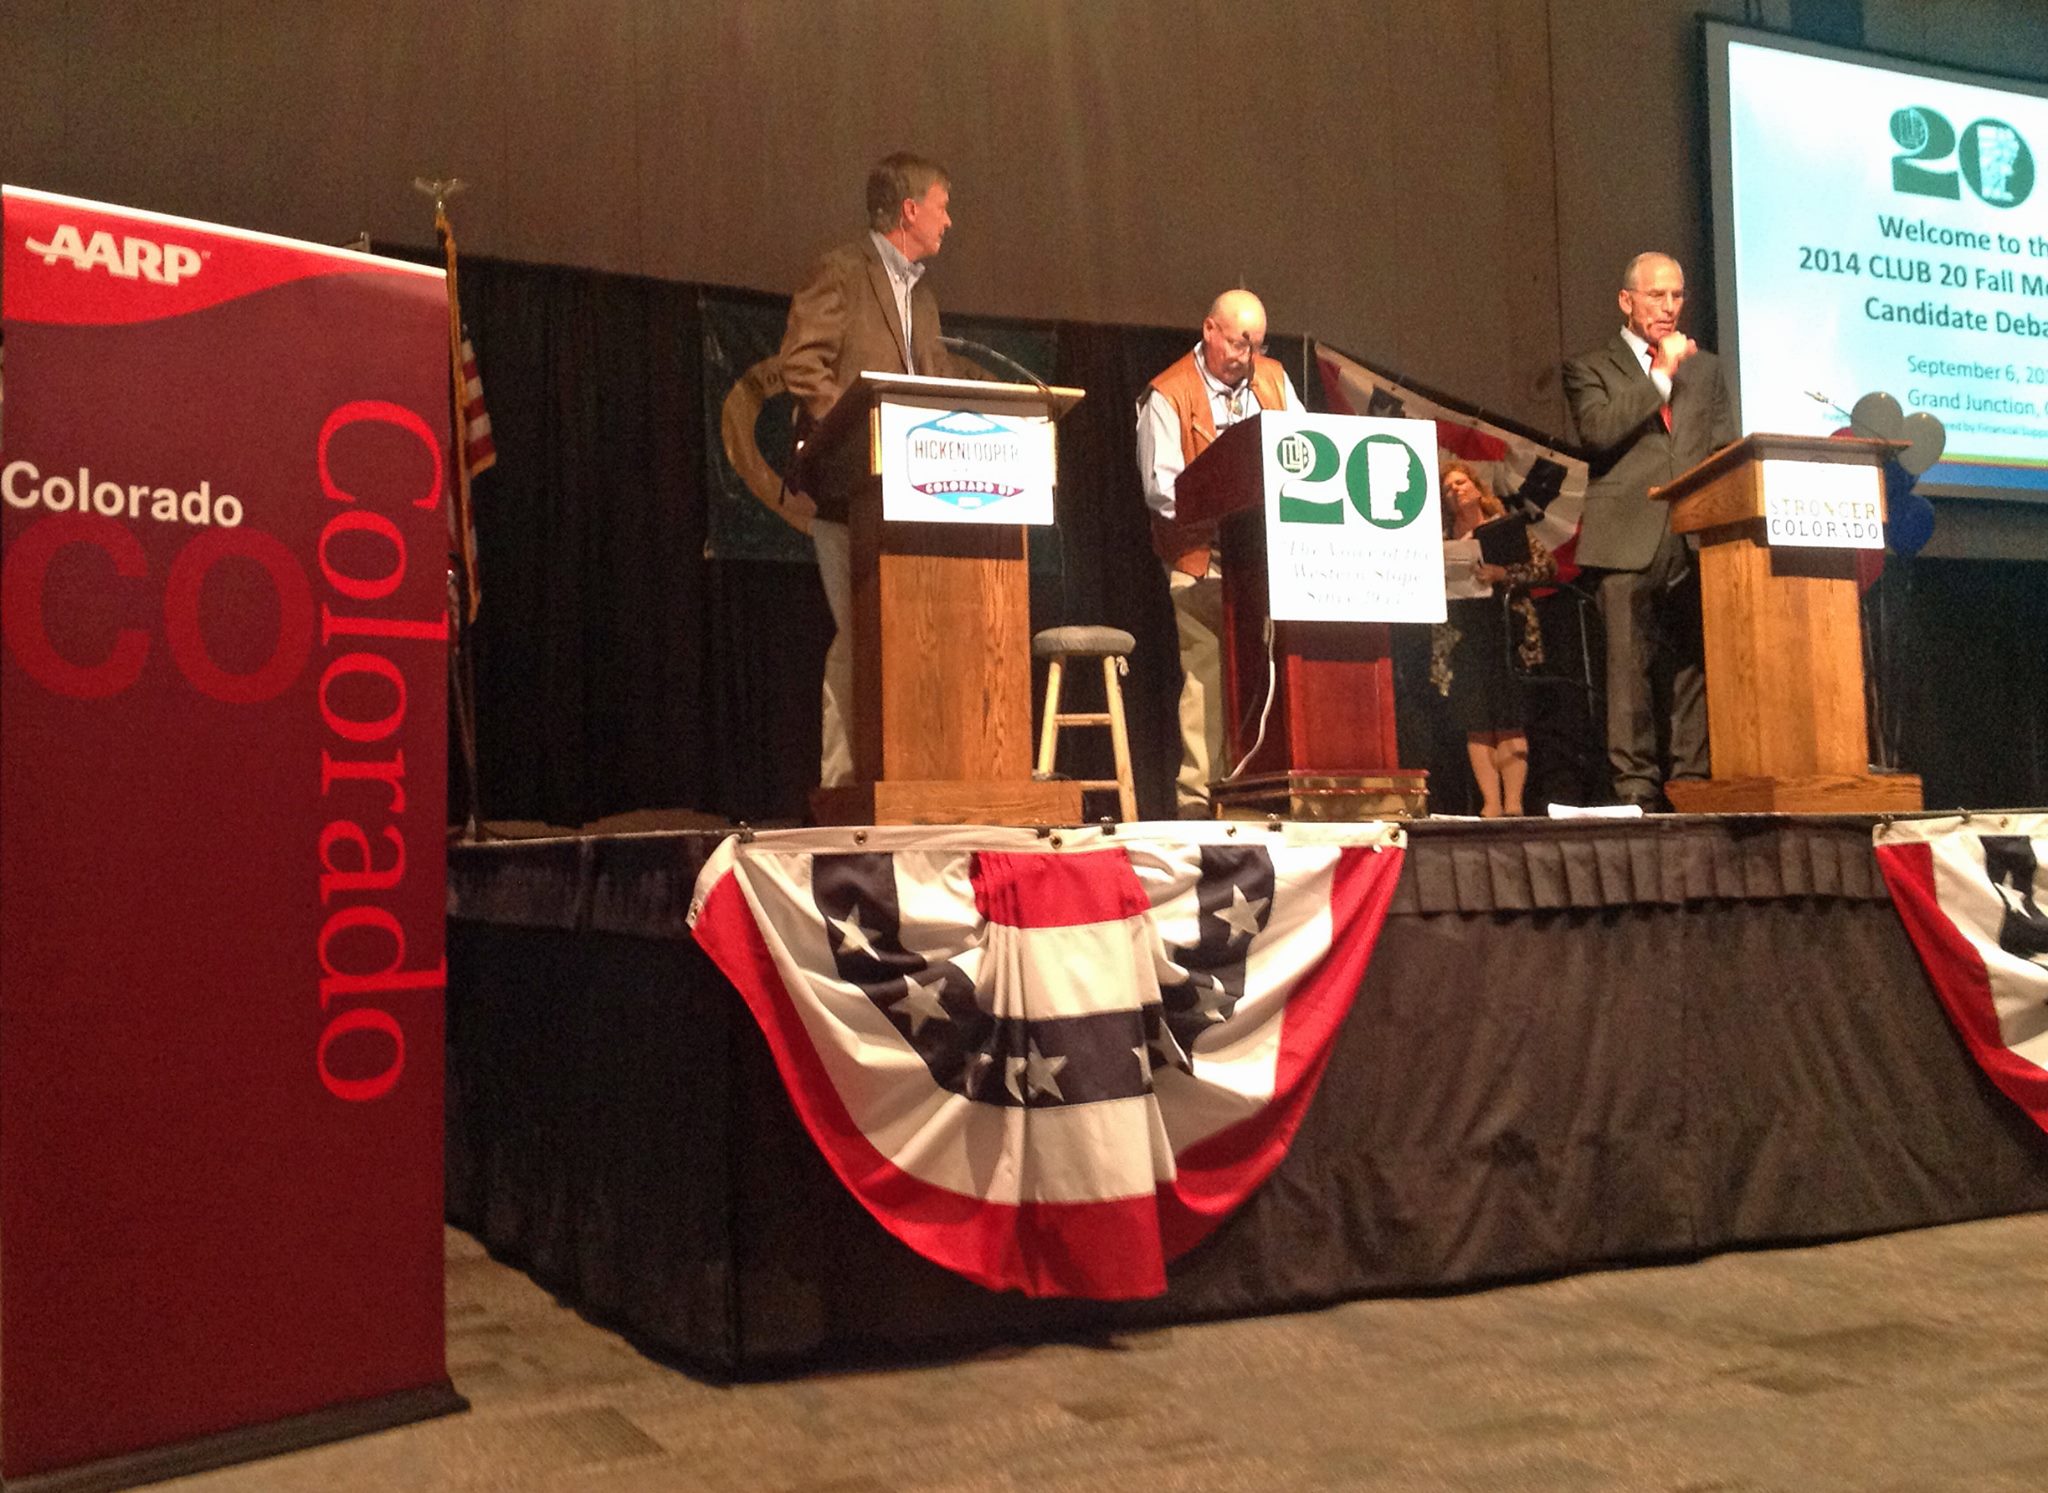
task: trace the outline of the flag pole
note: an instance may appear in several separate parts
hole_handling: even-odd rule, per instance
[[[463,843],[473,843],[483,838],[473,659],[472,630],[480,606],[471,504],[471,479],[467,452],[466,413],[467,396],[457,276],[457,244],[445,201],[466,185],[458,179],[416,179],[415,188],[433,199],[435,232],[444,256],[448,292],[451,449],[456,476],[451,502],[448,568],[448,606],[450,617],[450,689],[466,780]]]

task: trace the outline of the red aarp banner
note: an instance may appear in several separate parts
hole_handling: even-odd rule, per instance
[[[347,1406],[357,1426],[454,1407],[443,1356],[442,1089],[449,376],[445,279],[439,270],[7,187],[0,297],[5,335],[0,434],[0,1441],[0,1478],[21,1477],[298,1417]]]

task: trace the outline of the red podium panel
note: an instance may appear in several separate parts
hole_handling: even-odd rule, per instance
[[[132,1483],[461,1407],[443,1365],[442,1124],[449,374],[445,277],[418,267],[8,188],[3,201],[6,421],[0,432],[0,918],[0,1479],[86,1488]]]
[[[1176,485],[1176,507],[1182,518],[1219,525],[1224,589],[1224,677],[1227,744],[1231,764],[1246,764],[1234,780],[1217,785],[1215,800],[1221,814],[1341,819],[1420,815],[1426,810],[1426,773],[1399,766],[1390,635],[1387,623],[1274,622],[1271,655],[1272,699],[1267,705],[1268,659],[1265,631],[1270,617],[1264,515],[1262,416],[1233,424],[1186,467]]]

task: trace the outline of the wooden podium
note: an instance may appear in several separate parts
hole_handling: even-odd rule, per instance
[[[1258,738],[1261,709],[1266,716],[1265,738],[1237,778],[1216,784],[1211,795],[1217,816],[1336,820],[1425,816],[1427,809],[1426,771],[1399,767],[1390,632],[1387,623],[1272,622],[1272,700],[1267,705],[1268,653],[1265,636],[1269,616],[1262,415],[1230,426],[1182,471],[1176,485],[1176,511],[1186,519],[1220,525],[1224,603],[1223,666],[1228,766],[1242,762]]]
[[[1670,502],[1673,531],[1698,535],[1711,765],[1710,779],[1666,782],[1672,807],[1683,813],[1912,811],[1923,807],[1918,776],[1869,773],[1858,585],[1854,571],[1857,548],[1876,548],[1883,539],[1843,548],[1842,532],[1883,523],[1883,462],[1895,446],[1883,441],[1754,434],[1714,454],[1651,495]]]
[[[812,485],[835,484],[846,494],[854,600],[853,645],[852,784],[815,790],[813,815],[821,824],[1075,824],[1082,820],[1081,790],[1074,783],[1034,781],[1027,532],[1022,523],[898,522],[884,518],[883,487],[889,461],[904,458],[883,448],[884,405],[912,406],[922,415],[964,411],[994,417],[1061,416],[1084,396],[1079,389],[868,373],[846,392],[814,432],[805,468]]]

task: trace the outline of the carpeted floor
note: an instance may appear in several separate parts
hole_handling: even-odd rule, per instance
[[[1360,1302],[1312,1313],[985,1354],[966,1362],[717,1388],[660,1365],[578,1317],[454,1230],[448,1233],[449,1362],[471,1413],[160,1486],[186,1493],[731,1490],[735,1493],[1011,1493],[1332,1489],[1615,1490],[1696,1493],[1947,1490],[2011,1493],[2048,1487],[2048,1339],[2034,1319],[2048,1287],[2048,1215],[2031,1215],[1821,1247],[1728,1255],[1689,1265],[1603,1273],[1457,1296]]]

